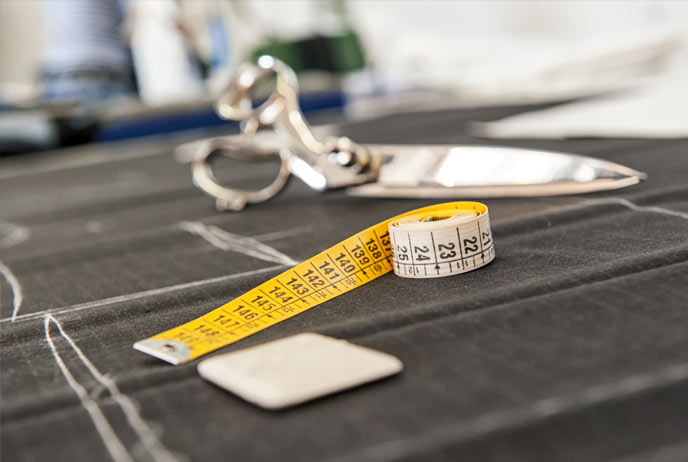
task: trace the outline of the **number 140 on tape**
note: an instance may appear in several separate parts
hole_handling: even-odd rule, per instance
[[[182,364],[235,342],[356,288],[392,271],[398,276],[413,278],[433,278],[454,275],[477,269],[491,262],[495,257],[487,207],[478,202],[452,202],[422,208],[385,220],[358,233],[273,278],[222,306],[198,318],[134,344],[135,349],[174,364]]]

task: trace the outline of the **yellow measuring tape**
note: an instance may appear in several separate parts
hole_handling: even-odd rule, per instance
[[[176,365],[190,361],[235,342],[307,310],[369,282],[393,270],[398,276],[418,278],[442,277],[469,271],[482,267],[494,259],[494,250],[487,206],[477,202],[452,202],[417,209],[381,222],[358,233],[275,277],[222,306],[198,318],[134,344],[133,348]]]

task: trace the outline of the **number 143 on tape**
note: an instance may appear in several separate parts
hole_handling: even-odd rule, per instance
[[[135,349],[176,365],[190,361],[235,342],[356,288],[392,271],[400,277],[430,278],[454,275],[480,268],[493,260],[495,256],[487,207],[479,202],[452,202],[417,209],[383,221],[352,236],[260,285],[220,307],[198,318],[134,344]]]

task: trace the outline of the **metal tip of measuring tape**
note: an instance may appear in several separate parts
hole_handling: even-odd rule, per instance
[[[175,365],[186,363],[219,348],[224,347],[376,279],[392,271],[401,277],[414,278],[435,278],[459,274],[478,269],[490,263],[495,255],[487,206],[476,202],[451,202],[421,208],[390,218],[359,232],[324,251],[291,268],[220,307],[193,320],[135,344],[135,349]]]
[[[187,361],[191,358],[189,347],[185,344],[177,341],[169,340],[148,339],[137,342],[133,345],[134,349],[158,358],[174,365],[178,365]]]

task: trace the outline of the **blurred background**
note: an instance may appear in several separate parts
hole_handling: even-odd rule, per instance
[[[299,74],[304,112],[335,111],[348,119],[364,119],[395,112],[577,101],[565,111],[476,125],[473,132],[485,137],[616,136],[674,137],[688,134],[688,105],[686,44],[688,40],[688,2],[623,2],[419,1],[113,0],[0,0],[0,153],[7,155],[90,142],[110,141],[201,128],[227,129],[227,123],[216,116],[211,106],[238,63],[269,53],[290,64]]]

